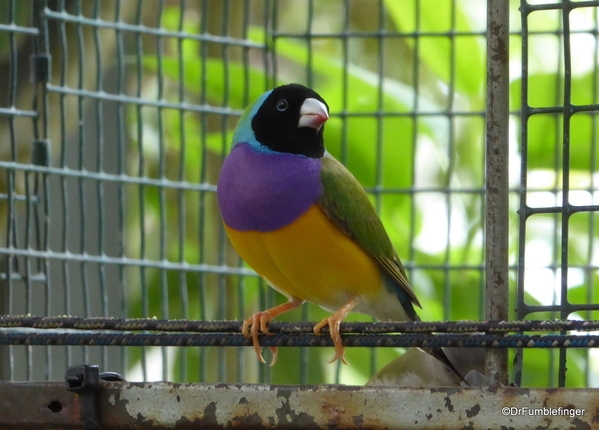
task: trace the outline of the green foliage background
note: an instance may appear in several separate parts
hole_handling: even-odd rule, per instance
[[[144,67],[152,73],[162,70],[165,78],[165,97],[175,97],[182,81],[188,97],[217,106],[240,110],[271,86],[294,81],[313,86],[327,101],[333,113],[324,133],[328,150],[345,163],[371,194],[396,248],[410,270],[411,279],[423,304],[422,319],[484,319],[484,236],[483,232],[484,206],[485,9],[476,1],[386,1],[383,14],[372,2],[313,2],[312,16],[306,2],[294,1],[277,3],[275,32],[268,31],[259,20],[248,23],[238,36],[269,47],[276,72],[265,68],[264,53],[232,47],[203,50],[197,41],[172,42],[164,46],[165,57],[145,56]],[[337,382],[361,384],[400,352],[393,350],[348,350],[349,367],[324,364],[331,352],[313,349],[303,352],[282,348],[279,364],[273,368],[257,367],[251,352],[209,350],[200,353],[200,368],[220,366],[220,372],[198,372],[205,380],[267,380],[276,383],[307,383]],[[181,168],[186,179],[214,182],[221,158],[227,153],[235,118],[188,115],[165,111],[166,173]],[[188,317],[197,318],[243,318],[281,299],[252,276],[221,278],[207,274],[202,277],[203,294],[189,293]],[[536,190],[559,194],[560,118],[548,115],[531,122],[529,132],[529,174],[552,172],[553,181],[533,184]],[[197,204],[186,204],[185,256],[193,260],[199,250],[207,260],[234,265],[239,262],[231,251],[213,248],[222,236],[212,194],[202,196],[207,211],[198,228]],[[534,44],[530,52],[531,61],[529,99],[532,106],[559,106],[562,77],[560,59],[553,74],[539,67],[544,49],[559,47],[554,35],[548,44]],[[594,145],[594,119],[582,117],[573,133],[571,170],[576,186],[588,190],[595,165],[588,152]],[[547,351],[528,350],[525,355],[524,386],[550,386],[556,382],[548,364],[556,358]],[[596,221],[583,216],[572,218],[572,263],[588,267],[589,226]],[[511,107],[515,114],[519,108],[521,89],[519,72],[520,36],[512,36]],[[568,386],[584,386],[586,382],[584,351],[569,350]],[[573,101],[596,102],[587,89],[597,81],[596,69],[574,76]],[[198,30],[198,16],[180,17],[177,7],[165,12],[162,24],[174,30],[181,26],[192,34]],[[583,302],[597,298],[586,295],[597,272],[586,270],[580,285],[571,285],[572,297]],[[513,115],[511,187],[518,187],[518,121]],[[149,315],[162,314],[157,271],[148,287]],[[531,31],[553,31],[560,28],[559,16],[552,12],[531,22]],[[306,309],[281,316],[281,320],[319,320],[327,314],[312,304]],[[514,266],[517,261],[517,193],[513,197],[510,260]],[[183,317],[174,278],[168,283],[170,317]],[[557,233],[538,232],[535,223],[529,229],[529,240],[542,240],[551,248]],[[404,37],[364,37],[380,28]],[[159,212],[160,206],[156,196],[149,198],[146,210]],[[171,258],[177,258],[178,246],[174,240],[166,251]],[[520,22],[514,1],[512,28],[517,31]],[[176,206],[166,205],[167,218],[175,218]],[[306,29],[314,34],[338,35],[330,37],[305,37]],[[546,220],[556,232],[557,220],[551,215]],[[341,33],[348,30],[361,37],[342,38]],[[190,366],[197,359],[196,352],[187,352]],[[526,301],[530,304],[541,303],[527,292]],[[133,129],[142,117],[131,115]],[[538,314],[530,318],[557,318]],[[195,238],[199,236],[202,242],[198,250]],[[143,115],[146,126],[153,121]],[[196,196],[184,196],[190,203]],[[149,155],[146,143],[141,149]]]
[[[134,2],[122,2],[120,20],[166,30],[165,34],[133,33],[125,39],[123,75],[125,95],[172,104],[171,108],[125,102],[127,176],[176,181],[184,187],[125,184],[125,231],[123,257],[199,265],[206,271],[125,267],[124,316],[211,320],[241,319],[284,300],[251,272],[227,243],[216,204],[214,192],[221,163],[228,152],[233,128],[243,108],[265,91],[281,83],[298,82],[312,87],[328,101],[332,116],[325,129],[326,149],[347,165],[370,194],[402,260],[423,306],[420,316],[425,320],[484,319],[484,114],[486,95],[486,2],[479,0],[287,0],[271,1],[215,0],[182,2],[145,0],[140,10]],[[349,367],[326,363],[333,350],[280,348],[278,364],[271,368],[258,363],[251,348],[127,348],[128,379],[152,378],[158,367],[162,378],[176,381],[364,384],[373,373],[402,353],[397,349],[348,349]],[[533,107],[560,106],[563,101],[563,48],[559,33],[562,15],[551,9],[530,14],[528,103]],[[542,206],[561,203],[562,122],[559,114],[533,116],[528,129],[528,166],[529,204]],[[529,219],[526,242],[527,271],[525,300],[529,305],[556,303],[555,279],[559,279],[560,216],[540,214]],[[511,318],[515,318],[515,284],[518,260],[518,191],[520,176],[521,47],[519,1],[511,0],[510,92],[511,108],[511,205],[510,210]],[[568,300],[573,303],[598,303],[596,243],[597,220],[593,214],[577,214],[570,219],[570,271]],[[574,62],[572,101],[579,105],[599,102],[596,30],[599,25],[595,8],[579,8],[571,13]],[[571,135],[570,184],[579,202],[594,203],[596,194],[597,126],[593,114],[575,115]],[[525,353],[523,386],[555,386],[557,352],[529,350]],[[599,386],[593,351],[569,350],[567,386]],[[86,82],[92,82],[96,71],[116,66],[114,29],[101,30],[102,66],[86,61]],[[280,320],[319,320],[329,314],[312,304],[282,316]],[[105,1],[99,6],[101,19],[114,20],[113,2]],[[64,134],[76,134],[76,115],[63,121]],[[20,5],[15,13],[19,25],[25,25],[31,11]],[[0,60],[9,54],[8,38],[0,38]],[[528,319],[558,318],[552,312],[528,315]],[[91,55],[92,38],[86,33],[84,54]],[[73,51],[63,61],[75,70]],[[570,316],[597,320],[595,312]],[[81,14],[93,16],[84,1]],[[0,16],[6,15],[5,2],[0,1]],[[0,145],[0,158],[9,159],[5,149]],[[76,81],[69,71],[65,85]],[[363,316],[351,314],[350,319],[365,320]],[[0,127],[0,138],[8,132]]]

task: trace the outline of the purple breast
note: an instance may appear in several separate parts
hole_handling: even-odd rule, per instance
[[[268,232],[277,230],[292,223],[316,202],[322,191],[320,176],[321,164],[320,160],[296,155],[265,152],[253,149],[248,143],[242,143],[235,146],[223,164],[220,174],[217,192],[219,205],[224,222],[229,227],[239,231],[253,231]]]

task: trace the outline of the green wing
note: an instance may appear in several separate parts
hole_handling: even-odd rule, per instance
[[[382,269],[409,295],[415,305],[421,306],[414,292],[410,286],[403,266],[393,246],[375,209],[363,188],[354,176],[337,160],[326,152],[322,159],[321,179],[324,191],[318,201],[319,206],[336,226],[351,238],[374,258]]]

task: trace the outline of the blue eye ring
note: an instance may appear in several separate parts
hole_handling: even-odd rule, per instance
[[[284,99],[281,99],[277,101],[276,106],[277,110],[281,111],[282,112],[286,110],[289,106],[288,102]]]

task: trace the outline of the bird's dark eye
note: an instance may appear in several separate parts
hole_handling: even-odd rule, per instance
[[[287,101],[285,99],[281,99],[277,102],[276,106],[277,110],[281,111],[285,111],[288,107],[289,106]]]

